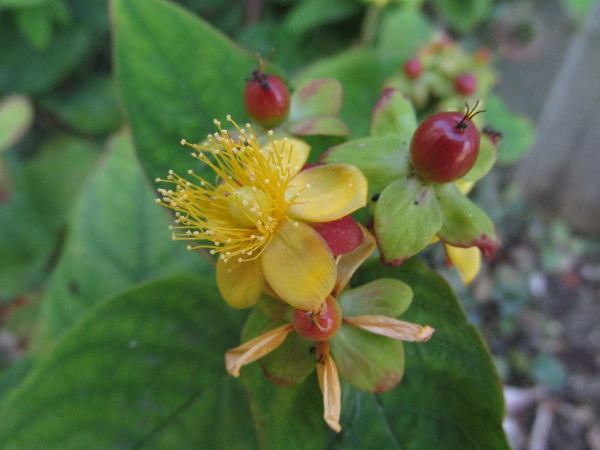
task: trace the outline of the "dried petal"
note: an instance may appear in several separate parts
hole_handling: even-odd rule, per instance
[[[424,342],[429,340],[435,330],[428,325],[422,326],[392,318],[383,316],[373,316],[344,317],[343,321],[349,325],[361,328],[370,332],[395,339],[405,341],[420,342]]]
[[[329,344],[326,340],[322,342],[317,342],[317,371],[320,388],[323,394],[324,404],[324,418],[326,422],[335,432],[341,432],[341,426],[339,420],[341,413],[341,388],[337,368],[329,352]]]
[[[225,359],[227,371],[233,376],[238,377],[241,367],[257,360],[274,350],[284,341],[288,334],[294,330],[293,324],[287,324],[279,327],[255,338],[233,349],[228,350],[225,354]]]

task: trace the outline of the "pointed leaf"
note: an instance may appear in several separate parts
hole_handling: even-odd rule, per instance
[[[454,183],[436,185],[436,192],[439,198],[439,203],[443,212],[443,224],[437,235],[448,244],[460,247],[478,247],[486,257],[490,258],[500,244],[496,235],[493,223],[483,211],[464,195],[460,191]]]
[[[400,382],[404,371],[404,349],[401,341],[378,335],[344,323],[338,334],[330,340],[331,353],[337,365],[340,376],[352,386],[364,391],[378,393],[387,391]]]
[[[241,326],[241,315],[227,307],[219,297],[213,282],[197,276],[186,276],[157,281],[108,300],[97,307],[33,368],[20,386],[9,392],[0,403],[0,438],[4,448],[130,448],[141,444],[165,448],[223,448],[256,447],[247,403],[225,370],[223,358],[224,351],[235,343],[236,330]]]
[[[397,136],[404,141],[410,142],[412,135],[417,127],[416,113],[410,101],[406,99],[400,91],[393,89],[386,89],[374,109],[372,114],[370,135],[375,136],[390,134]]]
[[[60,261],[54,272],[46,295],[43,301],[41,332],[33,347],[44,346],[52,342],[66,330],[82,318],[95,303],[136,283],[157,277],[184,272],[212,270],[212,265],[192,252],[187,251],[184,244],[172,241],[168,227],[171,221],[156,203],[135,157],[130,138],[127,134],[120,134],[111,141],[109,155],[100,169],[90,181],[76,205],[68,238]]]
[[[3,99],[0,103],[0,153],[13,145],[21,139],[27,132],[33,122],[34,116],[34,108],[32,103],[27,97],[20,95],[13,95]]]
[[[246,80],[256,63],[256,57],[243,52],[223,35],[206,23],[173,3],[160,0],[113,0],[112,8],[117,79],[140,159],[150,180],[163,176],[171,169],[178,173],[185,173],[189,168],[189,160],[178,144],[184,138],[191,142],[203,140],[208,132],[213,132],[213,118],[224,119],[227,114],[243,124],[246,116],[242,99]]]
[[[367,111],[371,110],[381,95],[380,88],[385,79],[393,69],[384,63],[374,49],[353,49],[325,59],[309,67],[295,78],[296,84],[320,78],[335,78],[342,84],[344,95],[344,101],[339,117],[348,125],[352,137],[366,136],[369,131],[369,117]]]
[[[402,314],[410,305],[413,296],[412,289],[406,284],[395,279],[387,278],[383,278],[350,290],[343,291],[338,300],[344,316],[380,315],[395,318]]]
[[[327,163],[343,163],[353,165],[359,168],[368,180],[368,194],[369,198],[376,194],[380,194],[386,187],[394,181],[405,176],[409,172],[408,157],[408,148],[409,140],[403,140],[395,136],[380,136],[360,138],[334,147],[324,154],[320,161]]]
[[[442,225],[442,212],[435,191],[431,185],[424,185],[418,180],[414,178],[404,178],[394,182],[383,191],[377,202],[375,210],[375,229],[379,247],[384,263],[392,265],[398,265],[407,258],[415,254],[427,246],[438,231]]]
[[[465,182],[472,182],[480,179],[490,171],[497,159],[497,152],[495,146],[489,137],[482,133],[480,141],[479,153],[474,165],[471,169],[461,180]]]
[[[336,116],[339,112],[342,105],[343,96],[341,84],[336,79],[320,79],[307,82],[301,86],[292,94],[291,99],[290,110],[288,119],[291,123],[305,119],[321,116]]]
[[[349,135],[349,129],[343,121],[335,117],[323,116],[308,118],[293,122],[286,126],[287,129],[290,133],[301,136],[317,135],[326,136],[338,136],[345,137]]]

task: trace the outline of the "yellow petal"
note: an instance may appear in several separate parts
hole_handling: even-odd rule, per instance
[[[476,276],[480,270],[481,262],[481,251],[476,247],[461,248],[445,244],[445,250],[449,259],[456,267],[464,283],[469,284]]]
[[[335,282],[336,268],[333,256],[327,245],[317,232],[305,223],[286,220],[279,225],[274,234],[271,241],[266,247],[261,257],[263,273],[270,286],[280,298],[295,308],[311,311],[318,310],[327,297],[332,291]]]
[[[233,376],[238,377],[241,367],[257,360],[274,350],[282,343],[290,332],[294,330],[293,324],[286,324],[272,330],[249,341],[233,349],[226,351],[225,355],[226,369]]]
[[[230,260],[226,263],[219,259],[216,268],[216,278],[218,287],[221,294],[225,301],[231,306],[239,309],[249,307],[256,303],[264,287],[264,278],[259,259],[246,261],[240,263],[236,261]]]
[[[291,175],[292,176],[298,173],[306,163],[311,149],[309,145],[303,141],[293,138],[281,138],[273,140],[277,154],[280,155],[281,164],[284,166],[289,166]],[[263,150],[272,151],[273,149],[273,143],[262,146]]]
[[[330,355],[329,349],[329,345],[327,341],[317,342],[317,372],[320,388],[323,394],[324,408],[324,418],[327,424],[336,432],[340,432],[341,428],[339,421],[341,413],[341,388],[337,368],[333,360]]]
[[[337,273],[335,286],[332,295],[336,298],[346,286],[354,272],[362,263],[367,258],[371,255],[376,245],[375,239],[369,231],[361,225],[359,225],[363,233],[363,242],[353,250],[339,257],[336,264],[337,268]]]
[[[473,181],[468,182],[460,180],[456,180],[456,184],[460,192],[466,195],[471,191],[475,184],[475,182]]]
[[[367,197],[367,183],[366,179],[360,170],[354,166],[343,164],[329,164],[310,168],[299,173],[291,180],[295,187],[290,189],[285,195],[289,197],[298,193],[297,203],[288,208],[287,212],[290,216],[311,222],[325,222],[335,220],[347,215],[366,205]]]
[[[415,324],[384,316],[359,316],[355,317],[344,317],[344,322],[350,325],[361,328],[367,331],[384,336],[403,341],[420,342],[424,342],[429,340],[435,330],[428,325],[422,326]]]

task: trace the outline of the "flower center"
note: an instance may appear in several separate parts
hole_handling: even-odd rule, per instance
[[[193,147],[198,153],[191,154],[216,174],[214,185],[189,169],[188,174],[195,178],[194,183],[170,171],[167,179],[157,179],[157,181],[175,184],[175,189],[158,189],[162,196],[156,202],[175,211],[177,225],[170,228],[184,231],[173,234],[173,240],[197,240],[202,242],[194,246],[189,245],[188,249],[206,248],[213,254],[219,253],[225,263],[234,256],[240,262],[258,257],[269,242],[275,229],[289,207],[298,201],[298,191],[290,180],[299,170],[293,154],[293,141],[298,145],[307,145],[297,140],[271,140],[270,144],[261,148],[255,135],[249,125],[242,129],[228,117],[239,133],[236,139],[229,136],[228,131],[221,128],[220,122],[214,121],[220,131],[208,136],[208,141],[202,145],[181,143]]]
[[[263,191],[252,187],[243,187],[234,191],[232,196],[233,198],[229,203],[229,210],[235,222],[244,227],[255,227],[258,222],[266,219],[274,209],[274,204],[272,199]]]

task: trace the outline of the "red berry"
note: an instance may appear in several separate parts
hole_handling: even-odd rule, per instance
[[[417,79],[421,74],[423,70],[422,63],[418,59],[414,58],[405,62],[404,67],[404,72],[407,77],[411,79]]]
[[[457,93],[461,95],[466,96],[470,95],[476,91],[477,85],[477,80],[475,76],[471,73],[463,73],[456,77],[454,83],[454,87]]]
[[[252,120],[266,128],[272,128],[282,123],[287,117],[290,105],[290,94],[286,85],[278,76],[262,72],[259,68],[252,71],[252,78],[247,82],[244,93],[244,102],[248,115]]]
[[[444,183],[454,181],[464,176],[474,165],[479,152],[480,140],[479,132],[471,120],[474,115],[484,111],[473,112],[477,106],[472,110],[467,109],[466,115],[456,112],[443,112],[432,115],[420,124],[413,135],[410,145],[410,158],[413,165],[418,174],[428,181],[438,183]]]
[[[325,341],[330,339],[339,331],[342,321],[342,312],[336,299],[329,295],[320,312],[309,312],[298,309],[294,309],[293,322],[295,328],[301,336],[307,339],[317,341]]]

